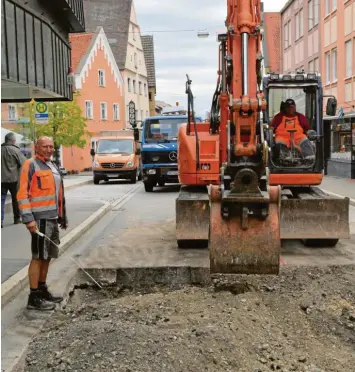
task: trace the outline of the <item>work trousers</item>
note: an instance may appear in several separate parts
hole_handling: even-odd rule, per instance
[[[18,204],[17,199],[17,189],[18,183],[16,182],[13,182],[9,183],[1,183],[1,220],[3,223],[5,210],[5,205],[6,197],[9,190],[12,198],[12,205],[14,217],[14,221],[15,220],[20,218],[20,213]]]

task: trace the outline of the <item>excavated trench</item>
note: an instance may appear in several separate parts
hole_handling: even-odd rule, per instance
[[[88,273],[101,285],[101,289],[81,270],[75,278],[69,301],[63,309],[54,313],[41,332],[32,342],[27,358],[25,371],[37,372],[46,371],[197,371],[260,371],[349,372],[354,370],[355,360],[355,266],[335,266],[319,268],[313,267],[284,269],[279,276],[210,276],[208,268],[192,267],[125,268],[111,269],[88,269]]]

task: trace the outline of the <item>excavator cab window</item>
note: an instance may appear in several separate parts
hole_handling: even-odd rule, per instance
[[[271,150],[271,160],[279,167],[311,167],[315,164],[316,144],[316,140],[320,131],[319,125],[317,125],[318,120],[319,110],[317,99],[317,86],[292,87],[280,84],[280,86],[269,88],[266,95],[268,102],[268,111],[269,125],[272,129],[267,136]]]

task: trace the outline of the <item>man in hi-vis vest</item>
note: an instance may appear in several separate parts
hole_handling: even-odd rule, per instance
[[[66,229],[68,222],[66,217],[66,213],[63,181],[59,170],[51,160],[54,150],[54,144],[52,138],[48,137],[40,137],[36,144],[36,155],[30,159],[26,160],[21,169],[19,186],[17,197],[22,220],[31,234],[32,238],[31,246],[32,258],[29,268],[29,274],[30,294],[28,300],[27,308],[37,310],[54,310],[55,304],[63,301],[62,297],[52,295],[47,288],[46,281],[50,260],[58,257],[59,233],[59,225],[62,229]],[[36,233],[38,231],[43,234],[51,240],[46,239]]]
[[[276,146],[279,147],[280,154],[288,152],[283,150],[291,149],[291,134],[293,132],[294,146],[299,149],[302,155],[305,160],[315,160],[315,155],[310,142],[307,137],[307,131],[311,129],[307,119],[303,114],[296,112],[296,105],[294,99],[287,99],[283,107],[283,110],[275,116],[271,124],[274,129]]]

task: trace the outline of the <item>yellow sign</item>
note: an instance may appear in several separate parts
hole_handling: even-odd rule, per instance
[[[41,114],[46,113],[47,109],[48,109],[46,104],[44,102],[41,102],[37,103],[36,107],[36,111]]]

